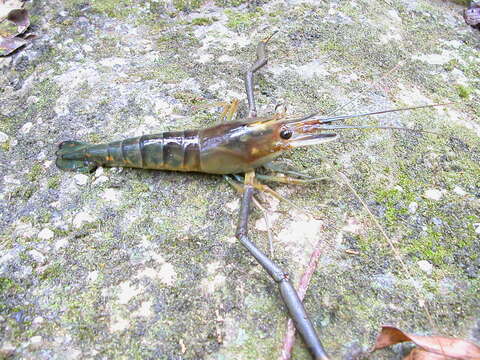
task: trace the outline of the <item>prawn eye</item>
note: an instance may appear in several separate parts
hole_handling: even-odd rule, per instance
[[[280,137],[283,139],[287,140],[291,138],[293,134],[291,130],[282,130],[280,133]]]

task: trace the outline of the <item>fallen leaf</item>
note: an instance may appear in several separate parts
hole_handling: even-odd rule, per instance
[[[441,360],[452,359],[475,360],[480,360],[480,347],[472,342],[455,338],[439,336],[423,336],[406,333],[396,327],[383,325],[380,333],[372,350],[373,351],[403,342],[410,341],[414,342],[420,349],[416,348],[403,360]]]
[[[29,42],[28,41],[18,37],[2,38],[0,36],[0,56],[4,56],[8,55],[19,48],[27,44]]]
[[[24,5],[24,2],[20,0],[0,0],[0,22],[1,22],[6,19],[11,11],[17,9],[22,9]]]
[[[415,348],[402,360],[447,360],[452,359],[446,357],[442,355],[433,354],[433,353],[426,351],[420,348]]]
[[[34,34],[24,34],[30,25],[28,10],[24,9],[23,10],[24,2],[19,0],[0,0],[0,56],[7,56],[23,46],[36,37]]]
[[[8,15],[7,20],[13,23],[17,26],[17,31],[19,32],[15,35],[23,33],[30,25],[28,10],[24,9],[13,9]]]
[[[468,9],[464,11],[463,15],[466,23],[471,26],[476,27],[480,26],[480,4],[478,4],[472,3],[472,4]]]

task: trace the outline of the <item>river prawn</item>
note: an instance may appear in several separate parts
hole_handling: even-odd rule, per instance
[[[303,338],[310,352],[315,359],[329,359],[298,295],[291,282],[287,273],[276,264],[249,239],[247,229],[251,203],[254,189],[264,189],[255,177],[255,169],[268,164],[285,152],[300,147],[318,145],[337,139],[337,134],[332,131],[346,129],[369,129],[374,128],[419,131],[407,128],[386,126],[366,126],[336,125],[332,123],[347,119],[435,106],[443,106],[449,104],[437,104],[359,114],[330,117],[321,117],[318,112],[303,116],[293,116],[282,113],[267,117],[257,117],[253,89],[253,74],[267,63],[266,46],[271,36],[259,42],[256,53],[257,59],[246,74],[245,81],[249,112],[247,118],[231,122],[225,122],[207,129],[166,132],[138,137],[102,144],[94,145],[72,140],[62,142],[57,153],[56,165],[59,169],[82,172],[90,172],[99,166],[122,167],[189,172],[198,172],[223,175],[245,173],[242,199],[236,237],[279,286],[281,296],[297,329]],[[310,178],[293,178],[286,176],[263,176],[264,179],[294,184],[311,182]],[[236,112],[237,103],[233,102],[231,108],[223,112],[231,115]]]

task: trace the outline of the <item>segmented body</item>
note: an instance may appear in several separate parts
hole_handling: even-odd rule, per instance
[[[276,147],[272,145],[272,139],[275,135],[273,129],[266,127],[259,127],[255,123],[243,122],[224,123],[213,127],[200,130],[189,130],[161,133],[136,137],[104,144],[93,145],[74,141],[68,141],[61,144],[57,156],[57,166],[62,169],[87,172],[98,166],[113,166],[189,172],[199,172],[217,174],[229,174],[245,172],[267,163],[279,155]]]
[[[93,145],[85,149],[85,157],[88,161],[92,161],[100,165],[165,170],[188,171],[201,171],[199,143],[199,131],[195,130],[184,130],[186,131],[166,132],[142,136],[109,143],[105,144]]]

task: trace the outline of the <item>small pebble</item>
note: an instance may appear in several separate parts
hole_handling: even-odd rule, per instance
[[[98,277],[99,274],[98,271],[94,270],[96,271],[91,271],[87,276],[87,281],[92,282],[96,281]]]
[[[82,211],[77,214],[73,220],[73,226],[76,228],[80,228],[83,224],[88,223],[94,222],[95,220],[89,213],[85,212]]]
[[[45,263],[45,257],[43,254],[36,250],[30,250],[29,252],[28,250],[28,255],[37,263],[41,264]]]
[[[408,205],[408,209],[409,213],[413,214],[416,213],[417,210],[419,206],[417,202],[412,202]]]
[[[67,246],[68,244],[68,239],[66,238],[64,238],[57,241],[54,246],[55,250],[58,250],[62,248]]]
[[[104,173],[104,168],[102,167],[98,167],[95,172],[94,176],[97,178],[101,177]]]
[[[43,323],[44,322],[44,318],[40,316],[36,317],[33,320],[32,324],[35,325],[39,325]]]
[[[464,196],[467,195],[467,192],[462,189],[461,187],[457,186],[455,186],[453,190],[454,193],[460,196]]]
[[[87,184],[89,177],[86,175],[82,174],[78,174],[74,176],[75,183],[80,186],[83,186]]]
[[[98,185],[107,181],[108,181],[108,177],[105,176],[101,176],[97,178],[93,183],[93,185]]]
[[[431,274],[433,270],[433,265],[429,262],[425,260],[420,260],[422,261],[418,261],[417,264],[421,270],[425,272],[426,274],[431,275]]]
[[[39,349],[43,342],[43,340],[41,336],[32,336],[34,337],[30,338],[30,342],[29,347],[32,349]]]
[[[425,192],[424,197],[431,200],[437,201],[441,199],[443,195],[443,193],[441,190],[435,189],[430,189]]]
[[[120,203],[121,194],[120,191],[116,190],[117,189],[108,188],[100,195],[104,200],[109,202],[114,205],[119,205]]]
[[[474,223],[473,225],[475,229],[475,233],[477,234],[480,234],[480,223]]]
[[[20,133],[24,135],[28,134],[33,126],[33,124],[32,122],[29,122],[25,123],[22,127],[21,126]]]
[[[44,240],[48,240],[54,237],[54,232],[51,230],[47,228],[43,228],[37,236],[39,239]]]
[[[9,140],[9,136],[6,134],[2,132],[0,132],[0,143],[5,143]]]

